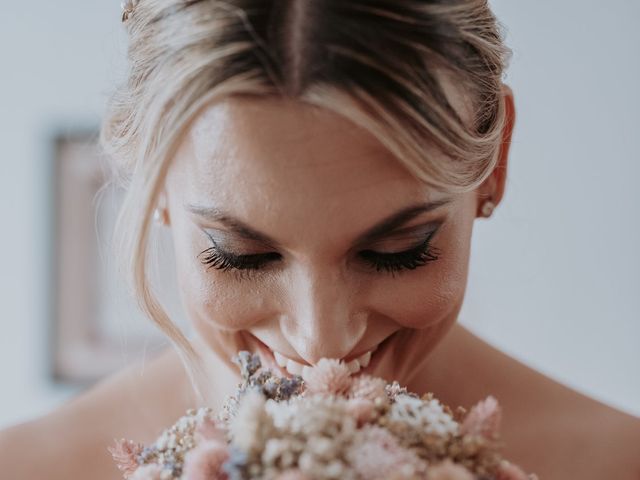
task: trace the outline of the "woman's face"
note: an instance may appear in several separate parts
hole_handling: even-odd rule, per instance
[[[175,249],[179,287],[183,304],[200,338],[228,364],[239,348],[261,353],[262,361],[275,368],[275,357],[293,373],[323,357],[343,359],[354,369],[409,384],[434,346],[455,322],[465,294],[473,222],[477,211],[477,193],[447,195],[434,191],[412,176],[373,136],[337,114],[304,104],[274,99],[249,99],[236,97],[206,107],[185,135],[170,170],[164,193]],[[366,368],[368,353],[375,349]]]

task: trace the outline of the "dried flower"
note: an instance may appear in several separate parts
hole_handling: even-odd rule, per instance
[[[367,398],[353,398],[348,400],[346,405],[347,413],[353,416],[356,420],[358,427],[373,421],[376,417],[376,411],[374,402]]]
[[[266,441],[262,453],[261,460],[265,467],[288,468],[294,466],[300,453],[304,450],[305,444],[299,438],[271,438]]]
[[[386,385],[385,390],[389,398],[393,401],[395,401],[396,396],[402,394],[407,394],[408,392],[407,387],[401,387],[397,381],[393,381],[392,383]]]
[[[140,466],[130,478],[130,480],[162,480],[162,469],[159,465],[153,464],[146,465]]]
[[[391,408],[389,415],[389,423],[411,427],[416,432],[423,434],[431,434],[443,437],[458,434],[459,426],[455,421],[450,414],[446,413],[442,405],[437,399],[425,400],[404,394],[398,394]]]
[[[387,399],[387,395],[385,390],[386,382],[381,378],[375,377],[365,374],[353,378],[347,395],[351,398],[365,398],[373,401],[377,398]]]
[[[501,459],[498,442],[489,442],[487,438],[497,438],[501,412],[496,400],[492,396],[479,403],[464,417],[461,411],[454,420],[452,410],[429,393],[419,396],[396,383],[388,384],[382,379],[363,374],[352,378],[345,364],[334,359],[321,359],[316,366],[305,369],[305,377],[279,378],[270,370],[262,370],[259,356],[241,351],[236,360],[242,371],[242,381],[235,394],[226,398],[221,412],[214,418],[210,407],[189,411],[148,446],[124,440],[118,441],[110,451],[125,478],[131,480],[440,480],[474,480],[473,472],[488,480],[537,480],[532,474],[528,478],[522,469]],[[456,419],[463,420],[463,429]]]
[[[485,400],[481,401],[473,407],[461,425],[461,434],[472,434],[479,435],[487,439],[492,440],[497,438],[499,433],[501,420],[501,408],[496,399],[492,396],[488,396]]]
[[[137,457],[141,454],[144,448],[142,444],[134,442],[130,440],[121,439],[119,440],[115,440],[115,447],[108,447],[108,450],[115,462],[118,468],[123,474],[124,478],[127,479],[135,472],[138,467]]]
[[[275,477],[275,480],[313,480],[305,474],[300,470],[296,468],[297,469],[291,469],[284,471]]]
[[[456,464],[449,459],[443,461],[428,468],[428,480],[474,480],[474,475],[461,465]]]
[[[260,450],[266,436],[272,426],[270,417],[265,410],[265,404],[266,400],[263,394],[255,388],[247,391],[241,400],[236,417],[231,425],[230,431],[233,444],[240,449],[251,455],[257,454]]]
[[[356,428],[356,422],[354,418],[345,414],[347,400],[341,397],[321,396],[313,396],[304,398],[299,398],[290,403],[291,413],[286,432],[303,435],[307,437],[320,436],[332,437],[338,449],[340,440],[350,440]]]
[[[359,477],[369,480],[380,479],[389,479],[393,474],[395,478],[411,478],[426,471],[427,464],[413,452],[402,447],[396,437],[384,428],[374,425],[367,425],[357,432],[352,445],[346,454]]]
[[[226,444],[217,440],[208,440],[203,442],[187,453],[184,466],[184,475],[187,480],[222,480],[227,478],[227,474],[222,471],[222,465],[229,457],[229,452]]]
[[[345,394],[350,388],[352,379],[350,371],[344,362],[334,359],[323,358],[312,368],[307,369],[303,373],[303,378],[306,383],[307,391],[311,394]]]
[[[225,434],[224,430],[221,425],[215,420],[209,417],[203,417],[198,423],[195,429],[194,435],[198,441],[210,440],[214,440],[225,441]]]
[[[242,376],[244,380],[248,380],[251,376],[259,370],[261,366],[261,362],[258,354],[252,354],[247,351],[241,351],[232,358],[232,362],[239,366],[240,371]]]

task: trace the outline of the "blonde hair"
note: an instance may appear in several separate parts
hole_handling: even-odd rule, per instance
[[[116,177],[128,190],[116,225],[116,245],[140,308],[177,346],[197,391],[196,381],[200,359],[183,332],[170,320],[150,285],[147,265],[151,218],[172,158],[183,133],[205,105],[232,95],[276,96],[290,98],[336,111],[369,131],[417,177],[435,189],[460,192],[476,189],[495,168],[506,116],[502,90],[502,76],[511,52],[504,44],[500,26],[485,0],[323,0],[141,0],[126,23],[130,39],[128,54],[130,68],[127,81],[117,89],[109,103],[100,134],[100,143],[111,160]],[[472,121],[465,121],[449,101],[444,80],[452,81],[463,93]],[[447,154],[445,161],[426,154],[435,148]]]

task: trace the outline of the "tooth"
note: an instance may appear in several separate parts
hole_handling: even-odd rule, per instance
[[[281,367],[285,367],[287,364],[287,359],[283,356],[277,352],[274,351],[273,353],[276,361],[277,365]]]
[[[302,375],[303,378],[308,378],[309,372],[310,374],[311,369],[309,366],[305,365],[306,366],[303,366],[301,375]]]
[[[301,375],[302,371],[303,365],[290,359],[288,359],[286,364],[286,368],[288,372],[294,375]]]
[[[368,366],[370,362],[372,351],[368,351],[370,352],[367,352],[357,359],[360,364],[363,368]]]
[[[354,359],[346,364],[347,367],[352,374],[357,373],[360,369],[360,364],[357,359]]]

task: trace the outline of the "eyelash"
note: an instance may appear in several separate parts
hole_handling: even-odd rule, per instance
[[[373,268],[378,272],[382,271],[393,274],[406,270],[413,270],[439,258],[440,250],[429,243],[436,231],[431,231],[419,245],[405,251],[394,253],[381,253],[370,250],[360,251],[360,256]],[[224,271],[233,270],[243,278],[260,271],[265,265],[271,261],[279,259],[280,255],[276,253],[241,255],[234,255],[220,249],[214,240],[210,237],[213,245],[202,252],[197,257],[203,256],[201,262],[205,265]]]

